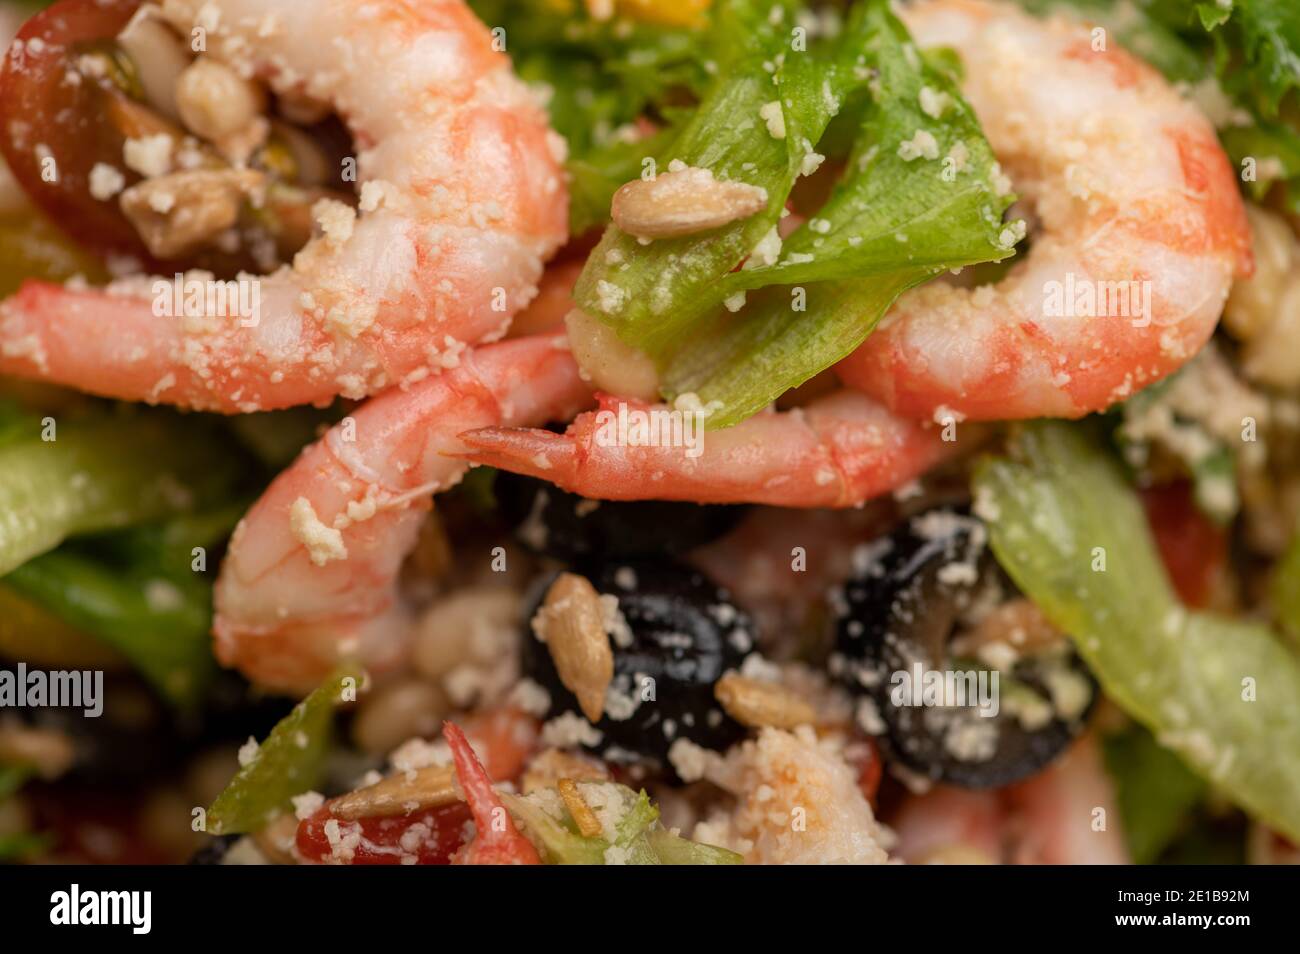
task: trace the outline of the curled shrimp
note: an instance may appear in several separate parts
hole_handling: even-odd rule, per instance
[[[1129,862],[1113,785],[1108,777],[1095,738],[1086,734],[1046,769],[1030,778],[999,791],[970,791],[941,786],[907,800],[889,822],[898,837],[897,854],[909,863],[1124,864]]]
[[[792,507],[848,507],[907,483],[953,453],[958,442],[945,440],[937,428],[895,416],[862,394],[843,389],[792,411],[760,414],[730,428],[715,431],[695,430],[696,448],[606,439],[620,415],[683,413],[629,399],[601,396],[601,410],[579,416],[565,434],[498,426],[466,432],[461,439],[474,450],[466,456],[473,461],[535,476],[585,497],[616,500],[639,499],[687,500],[702,503],[756,503]]]
[[[356,140],[360,209],[357,214],[339,202],[316,215],[324,231],[301,249],[292,265],[255,280],[255,310],[225,308],[222,316],[156,317],[157,279],[136,277],[93,291],[31,281],[0,306],[0,374],[43,379],[111,397],[225,412],[249,412],[331,400],[336,394],[357,398],[418,379],[452,362],[464,346],[502,337],[513,314],[532,298],[544,261],[565,239],[567,194],[560,163],[563,148],[528,89],[512,75],[507,57],[493,49],[492,37],[461,0],[318,0],[307,15],[294,0],[167,0],[165,14],[188,36],[194,26],[206,29],[209,52],[264,80],[279,94],[303,94],[334,107]]]
[[[1113,44],[1099,51],[1087,26],[1065,19],[1038,20],[1007,4],[973,0],[932,0],[900,11],[919,45],[953,47],[964,61],[964,89],[996,155],[1042,225],[1028,253],[999,283],[964,289],[936,282],[903,295],[863,346],[837,366],[841,378],[905,415],[928,418],[946,409],[971,419],[1009,419],[1045,416],[1078,417],[1110,405],[1179,368],[1209,340],[1235,275],[1247,275],[1253,267],[1248,226],[1232,170],[1210,123],[1150,68]]]
[[[469,466],[455,455],[467,450],[456,435],[468,427],[505,423],[530,424],[568,417],[590,399],[562,334],[501,342],[466,353],[459,366],[405,390],[394,389],[374,399],[332,429],[277,478],[236,528],[215,589],[215,653],[224,665],[237,667],[257,684],[300,693],[320,682],[341,659],[353,659],[378,672],[399,665],[409,648],[410,620],[395,588],[402,559],[415,546],[420,522],[434,493],[456,484]]]

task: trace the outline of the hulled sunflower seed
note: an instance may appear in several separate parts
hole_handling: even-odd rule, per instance
[[[398,773],[369,786],[331,800],[330,812],[333,817],[348,820],[406,815],[414,811],[445,806],[461,799],[454,769],[451,765],[430,767]]]
[[[602,825],[593,811],[583,798],[574,780],[569,778],[560,778],[557,784],[557,788],[580,833],[585,837],[590,838],[600,836],[603,831]]]
[[[751,728],[773,727],[783,729],[791,729],[800,725],[811,724],[816,721],[815,709],[805,700],[780,684],[762,682],[729,671],[714,685],[714,695],[725,711],[737,721]]]
[[[768,198],[766,190],[749,184],[715,179],[710,170],[693,167],[685,167],[657,175],[653,180],[638,179],[625,184],[616,193],[611,204],[611,218],[621,230],[639,238],[652,239],[678,237],[715,229],[756,214],[766,206]]]
[[[613,656],[608,635],[604,627],[601,601],[598,593],[586,578],[570,573],[562,573],[551,586],[542,605],[533,618],[532,627],[538,638],[546,643],[562,683],[576,696],[583,713],[592,724],[599,720],[603,711],[605,696],[613,677]]]

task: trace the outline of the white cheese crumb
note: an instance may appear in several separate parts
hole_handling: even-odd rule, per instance
[[[911,161],[921,157],[931,160],[937,159],[939,155],[939,149],[937,141],[931,133],[923,129],[915,130],[913,137],[900,143],[897,152],[898,156],[905,161]]]
[[[173,143],[172,138],[163,132],[156,135],[127,139],[123,147],[123,159],[126,166],[149,179],[165,175],[171,171]]]
[[[786,130],[783,110],[780,101],[772,101],[760,108],[760,116],[764,121],[771,136],[776,139],[783,140],[786,136]]]
[[[119,169],[104,163],[100,162],[95,164],[90,173],[89,184],[91,195],[99,201],[107,201],[122,191],[125,185],[125,178]]]
[[[343,244],[351,238],[356,218],[356,211],[344,203],[331,199],[321,199],[314,204],[311,210],[313,218],[319,226],[328,242],[336,245]]]
[[[290,526],[293,536],[305,546],[313,563],[321,567],[332,560],[347,559],[348,552],[340,530],[328,526],[319,519],[310,501],[305,497],[298,497],[290,507]]]

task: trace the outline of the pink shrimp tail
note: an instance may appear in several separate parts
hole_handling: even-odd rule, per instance
[[[580,415],[563,435],[535,429],[490,427],[464,432],[459,439],[474,450],[463,456],[474,462],[533,476],[592,499],[629,500],[686,500],[701,503],[756,503],[792,507],[848,507],[892,490],[918,476],[957,451],[957,442],[944,440],[936,427],[896,417],[863,395],[844,390],[793,412],[760,414],[730,428],[703,432],[694,446],[646,445],[618,438],[620,423],[644,412],[668,413],[668,408],[602,394],[599,410]],[[965,435],[960,448],[969,447],[969,436]]]
[[[474,839],[462,848],[453,863],[469,865],[540,865],[541,861],[535,847],[519,832],[462,730],[451,721],[443,725],[443,735],[451,750],[458,781],[473,816],[476,832]]]

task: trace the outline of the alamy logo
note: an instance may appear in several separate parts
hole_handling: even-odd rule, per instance
[[[1076,318],[1119,317],[1130,318],[1135,328],[1147,327],[1151,322],[1152,283],[1148,280],[1100,281],[1077,277],[1071,272],[1066,272],[1065,281],[1051,280],[1044,284],[1043,314],[1047,316]]]
[[[0,669],[0,708],[81,708],[87,718],[98,718],[103,712],[103,672],[96,670],[29,670],[25,663],[18,663],[14,670]]]
[[[151,891],[81,891],[78,884],[73,883],[69,891],[56,891],[51,896],[50,923],[56,925],[130,925],[134,934],[148,934],[151,929]]]
[[[892,673],[890,699],[894,706],[963,708],[977,706],[980,717],[995,718],[999,711],[1000,673],[996,670],[988,671],[928,670],[918,661],[908,670],[899,670]]]
[[[197,278],[193,274],[176,273],[171,280],[160,278],[153,282],[152,290],[154,295],[152,310],[155,317],[221,318],[238,316],[240,327],[255,328],[260,322],[261,289],[260,280],[244,278],[228,281]]]
[[[685,449],[685,456],[694,459],[703,454],[704,427],[709,412],[705,409],[670,409],[658,407],[636,407],[624,402],[619,404],[617,412],[607,409],[600,410],[596,416],[595,444],[602,447],[680,447]]]

